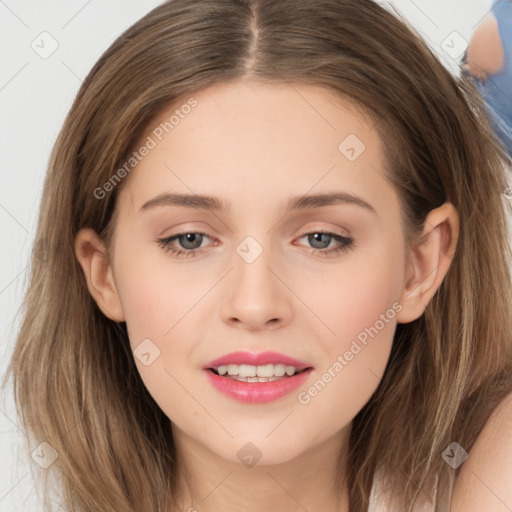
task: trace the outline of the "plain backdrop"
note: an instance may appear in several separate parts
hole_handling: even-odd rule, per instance
[[[161,2],[156,0],[0,0],[0,43],[2,59],[0,70],[0,275],[0,376],[4,375],[14,345],[19,323],[18,311],[27,283],[28,263],[34,237],[42,186],[50,152],[66,115],[83,79],[100,56],[120,33]],[[489,11],[491,0],[396,0],[392,3],[420,32],[446,66],[456,75],[460,56],[475,27]],[[33,484],[33,475],[43,470],[25,454],[23,434],[13,406],[12,390],[9,386],[0,399],[0,512],[43,512]]]

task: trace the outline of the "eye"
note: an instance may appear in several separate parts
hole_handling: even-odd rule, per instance
[[[185,232],[172,235],[168,237],[157,239],[158,245],[164,248],[164,250],[174,256],[178,257],[182,256],[189,257],[194,257],[202,252],[201,248],[205,238],[210,239],[207,234],[200,232]],[[318,230],[302,235],[299,239],[307,237],[308,242],[313,246],[308,253],[313,254],[318,254],[324,256],[337,254],[345,251],[349,249],[353,246],[353,239],[331,232]],[[334,246],[330,245],[334,242]]]
[[[318,231],[311,232],[301,236],[299,239],[307,237],[307,241],[314,247],[309,252],[310,254],[329,255],[334,255],[346,251],[352,247],[354,242],[352,238],[343,236],[335,233],[321,230],[316,230]],[[329,247],[333,241],[336,242],[334,246]]]
[[[200,248],[205,237],[210,238],[209,236],[201,232],[183,232],[185,233],[176,234],[166,238],[157,239],[159,245],[164,248],[165,251],[171,253],[171,255],[177,256],[184,255],[188,257],[193,257],[202,252]],[[179,242],[181,248],[176,248],[174,245],[175,240]]]

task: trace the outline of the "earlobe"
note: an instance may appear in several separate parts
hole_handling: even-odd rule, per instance
[[[440,286],[449,269],[456,249],[459,232],[459,218],[455,207],[450,203],[445,203],[441,206],[431,211],[426,218],[421,239],[415,246],[410,249],[410,258],[405,275],[405,284],[400,301],[403,307],[397,317],[397,323],[409,323],[420,317],[433,296]]]
[[[89,228],[85,228],[79,231],[75,239],[75,254],[83,270],[87,284],[88,290],[103,313],[109,318],[117,322],[124,321],[124,315],[120,299],[114,281],[112,269],[106,248],[104,243],[93,229]]]

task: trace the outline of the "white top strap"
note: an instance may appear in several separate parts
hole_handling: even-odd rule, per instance
[[[395,512],[403,509],[403,497],[399,496],[392,496],[389,490],[383,489],[382,475],[382,471],[377,471],[375,475],[370,497],[368,512]],[[436,484],[431,496],[422,495],[418,497],[414,507],[414,512],[448,512],[449,508],[450,493],[441,497],[438,503],[438,498],[437,477]]]

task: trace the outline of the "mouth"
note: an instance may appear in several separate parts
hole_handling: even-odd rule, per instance
[[[253,404],[270,402],[289,395],[300,386],[304,385],[314,370],[313,366],[284,354],[271,351],[256,353],[244,351],[238,351],[223,356],[203,365],[203,374],[207,377],[207,381],[218,391],[232,399]]]
[[[234,374],[234,368],[228,369],[220,367],[208,368],[204,369],[204,374],[208,377],[207,381],[218,391],[232,399],[251,404],[261,404],[273,401],[289,395],[299,387],[304,385],[313,371],[312,367],[299,370],[292,367],[288,367],[288,373],[285,366],[285,375],[279,375],[261,376],[257,374],[253,376],[245,376],[245,373],[253,373],[252,369],[242,368],[246,365],[240,365],[240,371],[243,375],[230,375],[229,370]],[[277,368],[275,373],[282,373],[282,368]],[[270,369],[267,369],[267,373],[270,373]],[[219,374],[225,371],[224,375]]]

